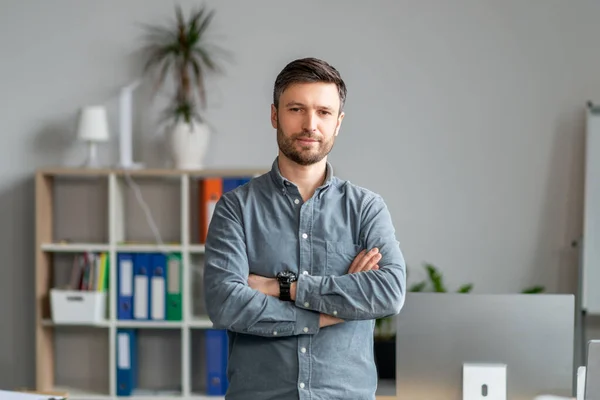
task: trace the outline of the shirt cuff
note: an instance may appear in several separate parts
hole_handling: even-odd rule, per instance
[[[296,335],[307,334],[315,334],[319,332],[320,326],[320,313],[312,311],[299,308],[296,308],[296,316],[295,333]]]
[[[306,309],[311,309],[316,310],[316,304],[312,304],[312,300],[316,300],[313,298],[311,298],[311,290],[317,290],[320,288],[323,277],[318,276],[299,275],[296,285],[296,295],[295,302],[296,306]]]
[[[296,293],[295,304],[298,308],[303,309],[310,310],[336,317],[343,318],[338,316],[338,312],[342,306],[333,305],[331,301],[327,305],[322,299],[320,293],[323,281],[327,277],[321,276],[300,275],[296,284]]]

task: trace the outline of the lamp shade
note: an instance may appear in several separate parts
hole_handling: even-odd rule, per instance
[[[83,108],[80,115],[77,134],[79,139],[89,141],[109,141],[109,133],[107,115],[106,109],[101,106],[89,106]]]

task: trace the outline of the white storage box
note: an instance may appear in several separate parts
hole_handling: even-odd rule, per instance
[[[53,322],[58,324],[87,323],[91,324],[98,323],[102,323],[106,321],[106,292],[94,291],[79,291],[55,289],[50,290],[51,313]]]

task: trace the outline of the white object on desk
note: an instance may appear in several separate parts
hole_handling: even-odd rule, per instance
[[[577,396],[576,400],[584,400],[585,398],[585,390],[586,370],[586,366],[580,366],[577,371],[577,392],[576,390]]]
[[[20,392],[6,391],[0,390],[0,400],[42,400],[59,399],[63,398],[59,396],[47,396],[49,395],[36,394]]]
[[[507,400],[506,364],[479,364],[467,363],[463,365],[463,400]]]

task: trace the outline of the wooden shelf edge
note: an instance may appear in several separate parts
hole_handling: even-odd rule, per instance
[[[91,252],[107,252],[111,250],[110,244],[104,243],[62,242],[46,243],[41,244],[41,250],[44,252],[66,253],[73,252],[73,253],[90,251]],[[166,244],[162,246],[158,244],[118,244],[114,246],[116,252],[151,252],[165,250],[172,252],[183,252],[186,246],[182,245]],[[201,254],[205,253],[205,245],[201,244],[190,244],[187,251],[192,254]]]
[[[245,167],[237,168],[213,168],[198,170],[188,170],[161,168],[147,168],[126,170],[118,168],[96,168],[63,167],[57,166],[55,167],[44,167],[37,169],[37,173],[44,176],[69,177],[101,177],[113,174],[120,176],[127,175],[141,177],[175,177],[188,176],[192,177],[213,176],[231,177],[240,176],[256,176],[267,172],[270,169]]]
[[[41,244],[41,250],[45,252],[84,252],[88,251],[95,252],[104,252],[109,251],[111,245],[103,243],[76,243],[78,242],[70,243],[57,242],[55,243],[45,243]]]
[[[45,328],[52,327],[57,328],[62,327],[66,328],[71,327],[106,328],[113,325],[118,328],[130,328],[153,329],[182,329],[186,328],[193,329],[212,329],[214,324],[207,318],[193,318],[189,321],[155,321],[133,320],[117,320],[113,322],[106,320],[101,322],[91,323],[80,322],[68,323],[56,323],[49,319],[42,319],[40,326]]]

